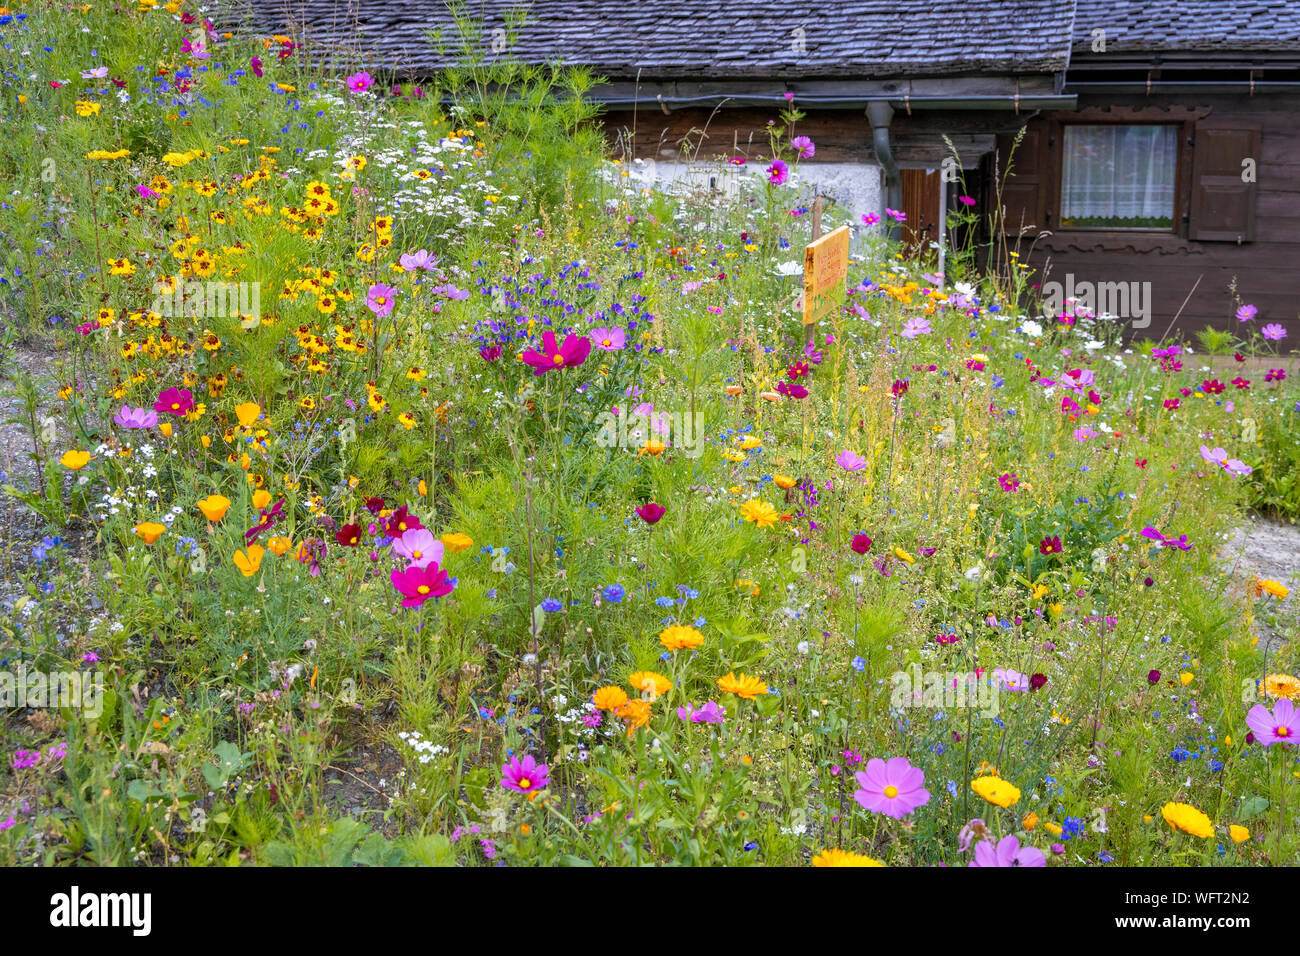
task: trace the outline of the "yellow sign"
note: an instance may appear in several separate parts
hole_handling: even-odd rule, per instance
[[[846,285],[849,251],[850,229],[846,224],[806,246],[804,269],[803,322],[806,326],[814,324],[844,304],[847,298]]]

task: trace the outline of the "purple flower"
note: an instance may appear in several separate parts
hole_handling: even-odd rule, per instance
[[[125,404],[113,418],[114,423],[123,428],[130,429],[154,428],[158,423],[158,416],[156,412],[145,408],[133,408]]]
[[[725,710],[715,702],[711,700],[697,710],[690,704],[677,709],[678,717],[682,720],[697,723],[722,724],[725,719]]]
[[[369,72],[360,72],[346,77],[346,84],[349,90],[353,92],[363,92],[370,88],[374,81]]]
[[[933,330],[928,320],[923,317],[912,317],[906,323],[901,332],[902,337],[909,339],[913,339],[919,336],[930,334]]]
[[[1203,444],[1200,450],[1204,460],[1222,467],[1231,474],[1238,476],[1245,476],[1252,473],[1252,468],[1239,460],[1227,458],[1227,453],[1223,448],[1217,447],[1212,450]]]
[[[787,163],[779,159],[775,159],[766,171],[769,182],[775,185],[783,185],[787,180],[789,175]]]
[[[886,207],[885,211],[887,215],[899,223],[905,222],[907,218],[906,213],[902,211],[893,209]]]
[[[614,351],[623,349],[626,343],[625,330],[620,327],[601,327],[591,329],[588,334],[596,348],[605,351]]]
[[[812,158],[815,154],[815,144],[808,136],[796,136],[791,141],[791,146],[798,151],[800,158],[805,159]]]
[[[996,685],[1001,691],[1016,692],[1023,692],[1029,689],[1029,677],[1011,669],[996,668],[993,673]]]
[[[1247,716],[1246,721],[1256,740],[1266,747],[1276,743],[1295,746],[1300,739],[1300,716],[1291,700],[1282,697],[1275,704],[1272,712],[1260,704],[1255,705]]]
[[[1258,311],[1257,306],[1246,304],[1240,307],[1236,310],[1235,317],[1241,322],[1245,322],[1254,318]]]
[[[379,283],[370,286],[367,292],[366,305],[378,318],[386,317],[393,311],[395,304],[396,289],[383,283]]]
[[[1037,867],[1046,865],[1045,856],[1041,851],[1031,846],[1021,847],[1017,838],[1012,834],[1001,839],[995,847],[991,840],[984,840],[976,845],[975,858],[967,864],[971,867],[1011,867],[1018,866]]]
[[[502,765],[502,777],[500,783],[502,787],[522,793],[530,793],[544,789],[549,783],[547,764],[537,764],[533,755],[525,755],[521,761],[517,755],[511,757],[509,761]]]
[[[874,758],[868,761],[864,770],[856,773],[855,777],[861,788],[854,792],[854,799],[869,812],[882,813],[895,819],[899,819],[930,801],[930,792],[923,787],[924,775],[922,769],[912,766],[905,757],[894,757],[887,762],[879,758]]]
[[[468,298],[470,294],[468,290],[461,290],[450,283],[434,287],[432,291],[453,300],[464,300]]]
[[[432,271],[436,262],[436,257],[431,255],[427,250],[421,249],[414,253],[408,254],[402,254],[399,258],[400,265],[405,271],[410,272],[421,270]]]
[[[1279,341],[1286,337],[1287,333],[1284,327],[1275,323],[1271,323],[1261,328],[1261,334],[1266,340],[1275,341]]]
[[[836,462],[845,470],[849,472],[854,472],[862,470],[866,467],[867,462],[863,457],[850,450],[846,449],[840,452],[836,457]]]

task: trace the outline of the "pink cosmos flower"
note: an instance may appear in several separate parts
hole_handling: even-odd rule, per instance
[[[254,75],[259,78],[263,77],[264,74],[262,61],[257,57],[255,56],[250,59],[250,67]]]
[[[392,540],[392,551],[409,561],[409,566],[423,568],[431,563],[440,564],[444,554],[444,545],[426,528],[406,530],[401,536]]]
[[[597,349],[605,351],[614,351],[623,349],[626,343],[625,330],[620,327],[601,327],[591,329],[589,335]]]
[[[346,85],[351,92],[363,92],[370,88],[374,81],[369,72],[360,72],[346,77]]]
[[[113,419],[114,423],[123,428],[132,429],[154,428],[158,423],[158,416],[156,412],[145,408],[133,408],[128,405],[123,405]]]
[[[1257,306],[1246,304],[1240,307],[1236,310],[1235,317],[1241,322],[1245,322],[1254,318],[1258,311]]]
[[[873,225],[879,222],[879,216],[874,213],[862,214],[862,222],[867,225]]]
[[[1011,669],[995,668],[993,672],[994,679],[999,690],[1010,692],[1022,692],[1028,690],[1029,680],[1027,676]]]
[[[544,789],[549,784],[548,769],[547,765],[537,763],[532,755],[526,755],[521,759],[515,754],[508,762],[502,765],[502,776],[500,784],[504,788],[523,793],[530,793]]]
[[[1203,444],[1200,450],[1204,460],[1210,463],[1219,465],[1235,476],[1246,476],[1251,474],[1253,470],[1250,466],[1237,459],[1230,459],[1223,448],[1217,447],[1212,450]]]
[[[567,335],[562,345],[557,344],[555,333],[548,329],[542,335],[542,351],[528,350],[523,352],[522,360],[534,369],[534,376],[542,376],[548,371],[581,365],[585,362],[591,350],[592,344],[590,339],[584,336]]]
[[[421,249],[414,253],[399,256],[399,263],[405,271],[410,272],[421,270],[432,271],[436,262],[436,257],[431,255],[427,250]]]
[[[420,607],[429,598],[443,596],[452,592],[455,586],[449,579],[448,573],[440,568],[435,561],[423,567],[413,565],[402,571],[393,570],[389,577],[396,590],[404,596],[401,607],[408,608]]]
[[[796,136],[791,141],[791,146],[798,151],[800,158],[805,159],[812,158],[815,154],[815,144],[808,136]]]
[[[1255,705],[1247,715],[1246,721],[1257,741],[1266,747],[1276,744],[1281,744],[1295,746],[1300,740],[1300,716],[1291,700],[1286,698],[1279,698],[1275,704],[1272,713],[1261,704]]]
[[[191,392],[187,389],[170,388],[163,391],[153,405],[153,409],[157,412],[181,416],[195,407],[195,403]]]
[[[968,863],[968,867],[1012,867],[1016,866],[1037,867],[1046,865],[1044,853],[1031,846],[1021,847],[1016,836],[1010,835],[1001,839],[995,846],[991,840],[982,840],[976,846],[974,859]]]
[[[1275,323],[1271,323],[1261,328],[1261,334],[1266,340],[1275,341],[1279,341],[1286,337],[1287,333],[1284,327]]]
[[[775,185],[783,185],[787,180],[789,175],[787,163],[779,159],[775,159],[766,171],[769,182]]]
[[[689,704],[676,710],[680,720],[697,723],[722,724],[725,719],[725,711],[720,705],[713,701],[709,701],[698,709]]]
[[[383,283],[379,283],[370,286],[367,292],[366,305],[377,317],[382,318],[387,317],[394,309],[397,290]]]
[[[854,472],[862,470],[866,467],[866,459],[850,450],[846,449],[840,452],[836,457],[836,462],[845,470],[849,472]]]
[[[896,222],[901,223],[905,222],[907,218],[906,213],[902,211],[893,209],[887,207],[885,210],[887,216],[894,219]]]
[[[80,76],[84,79],[102,79],[108,76],[108,67],[104,66],[99,66],[86,71],[81,71]]]
[[[907,339],[913,339],[919,336],[930,334],[933,330],[928,320],[923,317],[911,317],[905,324],[900,334]]]
[[[900,819],[917,808],[929,802],[931,793],[923,787],[924,775],[922,769],[912,766],[905,757],[893,757],[887,762],[877,757],[868,761],[864,770],[856,773],[855,777],[861,788],[855,791],[853,799],[870,812],[881,813],[896,819]]]

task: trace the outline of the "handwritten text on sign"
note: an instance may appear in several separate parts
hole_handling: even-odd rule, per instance
[[[829,315],[846,301],[846,284],[849,250],[850,229],[846,224],[805,247],[803,324],[810,325]]]

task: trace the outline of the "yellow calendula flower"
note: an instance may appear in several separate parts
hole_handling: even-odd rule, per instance
[[[616,711],[628,702],[628,696],[620,687],[609,685],[600,688],[593,694],[593,704],[598,710]]]
[[[647,695],[650,700],[656,699],[668,691],[671,687],[671,681],[662,675],[652,671],[638,671],[629,676],[628,683],[637,690]]]
[[[746,522],[753,523],[761,529],[775,526],[779,518],[779,514],[774,506],[758,499],[752,499],[742,504],[740,509],[742,517]]]
[[[685,649],[692,649],[700,647],[704,641],[703,635],[695,627],[673,624],[660,633],[660,644],[670,651]]]
[[[1300,679],[1288,674],[1270,674],[1264,678],[1264,691],[1274,698],[1293,698],[1300,694]]]
[[[778,474],[773,476],[773,480],[776,485],[783,490],[787,490],[795,486],[797,480],[787,475]]]
[[[59,460],[59,463],[70,470],[75,471],[79,470],[87,464],[92,456],[89,452],[73,449],[64,453]]]
[[[1280,600],[1286,598],[1289,593],[1289,589],[1284,585],[1274,580],[1268,579],[1259,579],[1256,583],[1256,591],[1257,595],[1264,593],[1274,596]]]
[[[1239,844],[1250,840],[1250,832],[1248,828],[1243,826],[1234,824],[1229,826],[1229,833],[1234,843]]]
[[[1012,784],[996,776],[989,775],[979,777],[971,782],[972,790],[988,802],[1003,808],[1007,808],[1014,804],[1020,799],[1021,791]]]
[[[1214,827],[1207,815],[1189,804],[1169,802],[1162,809],[1162,815],[1167,823],[1174,829],[1202,838],[1211,838],[1214,833]]]
[[[767,685],[758,678],[743,674],[737,675],[733,672],[730,672],[722,678],[718,678],[716,682],[724,694],[733,694],[744,699],[755,700],[758,695],[767,693]]]
[[[466,550],[473,546],[473,540],[469,535],[459,532],[442,534],[439,539],[446,549],[453,553],[458,553]]]
[[[814,867],[884,867],[883,863],[867,856],[834,848],[827,848],[812,858],[811,862]]]

